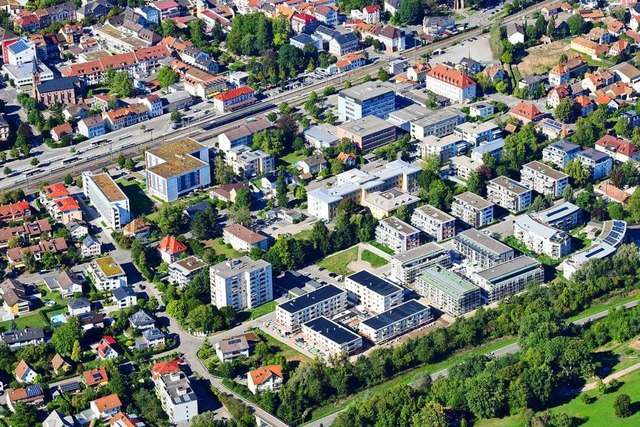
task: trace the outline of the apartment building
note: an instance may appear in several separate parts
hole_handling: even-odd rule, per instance
[[[390,143],[396,140],[396,127],[384,120],[374,115],[369,115],[341,124],[336,127],[337,137],[341,139],[345,138],[349,140],[361,150],[370,150]]]
[[[501,159],[505,143],[504,138],[497,138],[492,141],[480,143],[480,145],[476,147],[471,149],[471,159],[477,162],[482,162],[485,155],[489,155],[495,159]]]
[[[615,160],[619,162],[626,162],[630,160],[636,161],[640,160],[640,148],[635,147],[631,141],[626,140],[614,137],[613,135],[605,135],[595,142],[595,150],[611,156]],[[630,127],[633,127],[630,120],[628,120]]]
[[[471,263],[476,265],[482,270],[490,268],[513,259],[515,255],[513,249],[490,236],[474,229],[469,229],[457,235],[453,242],[454,249],[463,256]]]
[[[425,83],[426,83],[426,89],[434,93],[445,97],[456,103],[465,103],[474,101],[476,98],[476,83],[468,76],[457,69],[441,63],[437,65],[427,72]]]
[[[395,281],[403,285],[413,283],[418,275],[424,270],[434,265],[439,265],[446,268],[451,267],[451,257],[448,251],[433,241],[426,244],[400,254],[396,255],[390,259],[390,277]]]
[[[410,121],[410,133],[412,138],[417,139],[422,139],[430,135],[441,137],[453,133],[455,128],[466,121],[465,115],[452,109],[444,109],[428,114],[422,115],[417,118]]]
[[[224,339],[214,345],[216,354],[220,361],[224,363],[232,362],[234,359],[249,357],[250,353],[250,346],[245,335],[241,335]]]
[[[338,323],[322,316],[302,324],[302,333],[306,342],[311,345],[319,349],[327,356],[333,356],[342,354],[351,355],[362,348],[362,337]]]
[[[409,193],[404,192],[396,188],[393,188],[385,191],[378,191],[371,193],[361,200],[360,204],[364,207],[369,208],[373,217],[379,220],[391,216],[400,208],[404,206],[409,207],[417,204],[420,200],[420,198]]]
[[[155,390],[163,409],[167,414],[170,422],[175,425],[191,422],[194,416],[198,414],[198,398],[187,377],[181,370],[165,373],[154,378]]]
[[[83,191],[85,196],[88,197],[92,204],[100,214],[105,223],[114,230],[120,230],[123,226],[131,221],[132,217],[129,199],[111,177],[108,173],[93,174],[92,172],[88,171],[82,173],[83,181]]]
[[[268,250],[268,237],[262,234],[255,232],[241,224],[233,224],[223,229],[223,239],[225,244],[229,244],[236,250],[242,252],[249,252],[254,246],[264,251]]]
[[[466,192],[456,196],[455,196],[451,207],[452,215],[466,223],[476,227],[481,227],[490,224],[493,220],[494,204],[479,196],[470,192]]]
[[[229,260],[210,266],[211,303],[217,307],[231,306],[238,311],[255,308],[273,299],[272,268],[271,264],[262,260],[253,260],[247,256],[236,259]]]
[[[371,81],[340,91],[338,98],[338,110],[339,120],[343,122],[360,119],[367,116],[372,115],[382,119],[386,118],[389,114],[395,110],[395,91],[387,86],[377,82]]]
[[[248,146],[252,145],[253,136],[257,133],[272,128],[273,124],[266,118],[261,116],[252,121],[249,121],[231,130],[221,133],[218,137],[218,145],[221,151],[226,152],[233,148],[244,145]]]
[[[120,287],[123,287],[127,286],[127,276],[123,269],[113,257],[109,256],[91,261],[87,271],[93,280],[93,283],[97,290],[102,291],[110,291]]]
[[[468,122],[458,125],[454,130],[454,134],[466,142],[476,147],[481,143],[490,142],[500,137],[501,131],[500,127],[494,121],[488,121],[486,122]]]
[[[359,305],[363,305],[364,309],[369,310],[375,313],[381,313],[399,304],[403,301],[404,289],[383,278],[375,275],[367,271],[361,271],[348,276],[344,280],[344,289],[348,292],[349,298]]]
[[[585,168],[590,171],[590,178],[593,180],[599,180],[610,174],[613,168],[613,159],[607,154],[603,152],[595,150],[594,148],[589,148],[577,154],[576,158],[582,165]]]
[[[544,280],[544,270],[541,263],[527,256],[521,256],[506,262],[482,271],[472,274],[471,280],[481,289],[481,296],[483,303],[490,304],[499,301],[504,298],[522,292],[529,285],[535,283],[542,283]]]
[[[513,223],[513,236],[520,241],[530,250],[538,254],[543,254],[555,259],[561,258],[570,253],[571,247],[571,237],[565,232],[549,226],[538,221],[528,214],[524,214],[516,218]]]
[[[480,289],[471,283],[450,271],[438,266],[434,266],[423,271],[416,280],[415,289],[418,294],[427,298],[432,302],[434,306],[453,316],[458,316],[475,309],[480,306]]]
[[[528,208],[531,204],[533,200],[533,195],[531,190],[518,182],[505,176],[500,176],[489,181],[487,188],[487,199],[492,202],[512,212],[519,212]]]
[[[198,188],[209,186],[211,182],[211,173],[209,163],[209,151],[207,147],[188,137],[183,139],[163,145],[145,152],[145,167],[147,193],[166,202],[172,201]]]
[[[379,221],[375,232],[376,242],[380,244],[388,247],[393,250],[396,254],[402,253],[420,246],[420,230],[395,217],[390,217]]]
[[[433,317],[429,306],[415,300],[409,300],[389,310],[369,318],[361,322],[358,327],[361,334],[376,344],[381,344],[404,334],[432,321]]]
[[[347,292],[333,285],[326,285],[304,295],[276,306],[276,321],[285,331],[290,332],[301,327],[302,324],[322,316],[330,318],[346,310],[347,306]]]
[[[451,134],[446,136],[440,137],[434,135],[430,135],[420,140],[417,145],[418,145],[419,156],[424,159],[429,156],[437,156],[443,164],[448,162],[450,158],[457,155],[457,147],[462,141],[462,139],[456,135]]]
[[[261,175],[266,174],[275,170],[275,158],[261,150],[253,150],[249,147],[245,145],[240,145],[225,151],[225,156],[224,160],[233,170],[236,175],[247,178],[253,177],[257,175]]]
[[[564,170],[570,161],[576,157],[578,153],[582,151],[582,146],[564,140],[560,140],[549,145],[542,150],[542,161],[546,163],[552,163],[557,167]]]
[[[39,200],[42,206],[46,209],[50,216],[60,223],[67,224],[73,220],[82,221],[82,212],[77,201],[71,195],[66,187],[62,182],[49,185],[45,185],[39,195]]]
[[[467,156],[455,156],[450,159],[450,169],[452,173],[456,176],[461,178],[465,180],[469,179],[472,172],[479,170],[484,163],[481,161],[475,160]]]
[[[208,265],[201,259],[193,255],[173,262],[168,266],[169,278],[169,282],[177,286],[181,289],[183,289],[190,284],[191,280]]]
[[[568,231],[576,227],[582,223],[582,210],[577,206],[569,202],[565,202],[559,205],[553,206],[545,210],[537,212],[532,216],[537,220],[547,225],[561,230]]]
[[[440,242],[454,237],[456,233],[455,218],[441,210],[427,204],[415,209],[412,215],[411,222],[412,225],[420,230],[434,240]]]
[[[569,182],[569,176],[550,167],[539,161],[533,161],[524,165],[521,170],[521,183],[530,189],[540,194],[544,195],[548,194],[555,198],[561,197],[563,191]]]

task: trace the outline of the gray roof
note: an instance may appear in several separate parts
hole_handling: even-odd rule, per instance
[[[360,336],[343,326],[324,317],[319,317],[303,324],[303,327],[309,328],[332,342],[339,344],[346,344],[351,342],[360,338]]]
[[[595,161],[597,163],[603,162],[611,158],[606,154],[596,150],[593,148],[588,148],[577,154],[580,158],[581,157]]]
[[[479,196],[474,193],[468,191],[458,195],[453,198],[459,200],[463,202],[468,205],[472,206],[478,209],[483,209],[488,208],[494,206],[494,204],[483,198]]]
[[[391,325],[425,310],[430,311],[430,307],[415,300],[409,300],[393,308],[363,321],[361,324],[365,325],[375,330],[378,330]]]
[[[101,244],[95,238],[90,235],[88,235],[83,239],[82,244],[83,246],[88,248],[96,244]]]
[[[127,286],[123,286],[125,287],[119,287],[113,290],[113,295],[116,299],[117,300],[123,300],[128,297],[137,295],[135,291],[131,288]]]
[[[512,179],[505,176],[500,176],[493,179],[489,182],[507,189],[513,193],[520,195],[527,193],[532,191],[525,186],[518,182]]]
[[[533,219],[529,214],[525,214],[517,217],[514,221],[514,226],[516,225],[525,230],[547,239],[551,239],[555,237],[560,234],[564,234],[563,232]]]
[[[530,257],[526,256],[521,256],[476,273],[481,277],[487,281],[493,283],[506,280],[511,277],[519,275],[527,271],[541,268],[541,263]]]
[[[374,292],[380,295],[385,296],[391,295],[403,289],[400,286],[396,285],[389,281],[371,273],[365,270],[347,276],[347,279],[351,280],[361,286],[365,287]]]
[[[323,142],[330,144],[339,140],[339,139],[335,134],[330,132],[326,127],[322,127],[319,125],[314,125],[304,130],[304,134],[306,138],[310,138],[316,141]]]
[[[28,328],[20,330],[12,331],[7,331],[2,334],[2,341],[8,344],[14,344],[31,341],[31,340],[44,339],[45,336],[43,328]]]
[[[142,336],[148,341],[151,341],[163,338],[165,337],[165,334],[159,329],[154,327],[146,330],[142,332]]]
[[[563,140],[558,141],[551,144],[548,146],[568,154],[575,152],[577,152],[582,150],[581,146],[578,145],[570,142],[563,139]]]
[[[304,295],[279,305],[278,308],[290,313],[294,313],[334,297],[341,294],[345,294],[345,291],[333,285],[326,285]]]
[[[413,260],[421,258],[428,255],[435,254],[445,254],[447,251],[440,245],[434,242],[428,242],[425,244],[417,247],[408,251],[395,255],[393,258],[401,262],[401,263],[412,262]]]
[[[477,250],[494,254],[494,255],[499,256],[505,253],[513,252],[513,249],[500,241],[477,230],[473,229],[470,229],[456,235],[455,240],[468,246],[472,246]]]
[[[44,93],[73,89],[79,81],[79,77],[60,77],[52,80],[46,81],[39,84],[37,88],[39,93]]]
[[[130,316],[129,319],[130,323],[135,327],[155,324],[155,319],[143,310],[139,310]]]
[[[69,300],[67,305],[70,310],[76,310],[87,307],[90,307],[91,304],[89,300],[83,297],[84,298],[73,299]]]
[[[569,202],[564,202],[564,203],[539,212],[535,215],[538,220],[544,223],[551,223],[573,214],[580,211],[579,207]]]

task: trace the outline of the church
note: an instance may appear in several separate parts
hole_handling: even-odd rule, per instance
[[[40,81],[40,74],[37,65],[37,61],[33,61],[33,72],[32,79],[33,97],[37,100],[39,104],[48,107],[57,103],[60,103],[66,106],[81,104],[83,101],[83,96],[84,86],[82,81],[77,77],[61,77],[43,82]]]

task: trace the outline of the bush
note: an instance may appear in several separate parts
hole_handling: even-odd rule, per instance
[[[626,394],[621,394],[616,397],[614,404],[614,408],[616,417],[621,418],[626,418],[632,415],[632,406],[630,397]]]

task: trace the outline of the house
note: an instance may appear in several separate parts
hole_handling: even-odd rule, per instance
[[[551,140],[561,137],[566,137],[570,132],[570,128],[565,124],[561,122],[548,118],[543,118],[536,126],[537,130]]]
[[[256,102],[255,91],[247,86],[240,86],[242,87],[235,88],[214,96],[214,108],[221,113],[235,110]]]
[[[176,285],[181,289],[183,289],[190,284],[192,279],[204,269],[208,266],[203,260],[195,256],[189,256],[189,257],[176,261],[169,265],[169,282]]]
[[[81,246],[81,254],[86,257],[96,256],[101,254],[101,246],[100,242],[96,240],[93,236],[87,235],[83,240]]]
[[[595,59],[597,59],[599,55],[606,54],[610,48],[606,45],[600,45],[596,42],[586,39],[582,37],[577,37],[572,40],[570,47],[574,51],[588,55]]]
[[[18,202],[4,205],[0,205],[0,222],[19,222],[32,215],[32,211],[31,207],[27,201],[23,200]]]
[[[33,255],[36,261],[40,261],[45,252],[50,252],[54,254],[59,254],[67,252],[68,247],[64,238],[56,238],[54,239],[45,241],[41,240],[37,244],[24,248],[10,248],[7,252],[7,259],[10,265],[16,268],[21,268],[25,267],[23,256],[29,252]]]
[[[424,82],[426,78],[427,73],[431,68],[430,64],[424,63],[418,63],[413,65],[407,69],[407,79],[412,81],[419,82]]]
[[[29,384],[34,382],[38,375],[24,359],[21,359],[14,371],[15,377],[19,383],[23,383]]]
[[[503,80],[507,78],[507,73],[502,67],[500,63],[496,64],[490,65],[485,68],[484,72],[487,76],[490,82],[495,82]]]
[[[339,33],[329,41],[329,53],[334,55],[340,57],[349,53],[355,52],[358,48],[359,42],[358,37],[353,33]]]
[[[404,51],[406,49],[406,45],[405,36],[403,31],[391,25],[386,25],[373,37],[378,39],[385,47],[387,53],[400,52]]]
[[[582,117],[586,117],[588,114],[596,109],[596,104],[586,95],[579,95],[574,98],[575,104],[580,108],[580,112]]]
[[[535,104],[522,101],[510,110],[510,116],[516,119],[525,125],[529,123],[537,121],[541,119],[544,115],[540,111],[535,105]]]
[[[71,415],[66,415],[61,414],[58,410],[52,410],[42,424],[43,427],[74,427],[74,417]]]
[[[519,80],[518,85],[518,89],[527,89],[530,93],[538,90],[544,83],[547,79],[546,76],[540,75],[534,73],[523,77]]]
[[[113,289],[112,293],[118,307],[118,308],[122,309],[134,306],[137,302],[137,295],[135,291],[131,288],[127,286],[124,286]]]
[[[88,299],[83,297],[83,298],[72,299],[67,302],[67,305],[69,316],[76,316],[87,313],[91,312],[91,304]]]
[[[445,35],[446,32],[454,30],[456,26],[455,22],[451,16],[425,16],[422,25],[424,34],[432,36],[440,36]]]
[[[338,25],[338,13],[335,8],[329,6],[319,5],[314,9],[313,15],[318,21],[327,25],[334,27]]]
[[[145,424],[135,415],[127,414],[122,412],[118,412],[117,414],[112,417],[109,421],[110,427],[145,427]]]
[[[591,180],[598,180],[610,174],[613,167],[613,160],[607,152],[603,152],[593,148],[589,148],[577,154],[576,159],[581,163],[583,167],[589,170]]]
[[[483,70],[484,66],[480,63],[468,57],[463,57],[458,64],[456,68],[457,68],[466,73],[472,75],[479,73]]]
[[[143,310],[139,310],[129,317],[129,322],[132,327],[137,330],[144,330],[153,328],[155,325],[155,320],[153,317]]]
[[[631,196],[632,195],[617,187],[610,183],[610,180],[605,180],[595,186],[594,187],[594,192],[602,197],[606,200],[611,201],[625,205]]]
[[[556,108],[560,103],[564,99],[570,96],[570,91],[567,85],[562,84],[555,87],[550,90],[547,96],[547,105],[551,108]]]
[[[247,377],[247,386],[252,393],[255,394],[266,391],[275,392],[279,390],[284,382],[284,378],[281,367],[280,365],[268,365],[248,372]]]
[[[53,141],[58,142],[62,139],[63,136],[67,135],[71,135],[73,132],[73,128],[70,123],[66,122],[52,128],[50,132]]]
[[[630,160],[636,161],[640,160],[640,149],[634,146],[632,142],[624,139],[614,137],[613,135],[605,135],[595,142],[595,150],[612,157],[615,161],[622,162],[626,162]]]
[[[51,366],[53,371],[56,375],[63,373],[65,373],[71,369],[71,365],[58,353],[56,353],[53,358],[51,362]]]
[[[69,232],[72,239],[76,241],[81,239],[89,234],[89,229],[87,225],[84,221],[72,220],[66,224],[66,227]]]
[[[89,388],[93,388],[106,385],[108,383],[109,379],[106,369],[104,367],[100,367],[89,370],[83,372],[82,377],[83,383]]]
[[[335,68],[336,66],[338,72],[346,72],[364,66],[366,63],[366,57],[361,54],[348,53],[335,63]]]
[[[593,27],[589,32],[586,37],[587,40],[592,41],[600,45],[606,44],[610,43],[610,35],[607,29],[600,27]]]
[[[225,184],[221,185],[214,189],[210,191],[210,196],[211,198],[233,203],[237,194],[240,189],[247,189],[251,192],[251,187],[249,183],[245,182],[241,182],[239,183]]]
[[[140,218],[134,218],[133,220],[123,227],[123,235],[127,236],[131,236],[135,239],[143,238],[147,238],[150,234],[151,228],[147,222]]]
[[[78,293],[82,292],[82,281],[76,276],[71,274],[66,270],[64,270],[54,277],[45,277],[44,281],[49,291],[58,290],[63,298],[68,298]]]
[[[27,313],[31,310],[31,299],[29,296],[26,285],[14,279],[7,279],[0,284],[0,294],[3,300],[3,309],[14,316]]]
[[[214,345],[217,357],[223,362],[229,362],[239,357],[249,357],[250,349],[248,342],[245,336],[239,336],[222,340]]]
[[[116,346],[116,341],[112,336],[106,335],[101,339],[96,349],[97,355],[100,360],[114,359],[120,356],[118,352],[115,348]]]
[[[105,420],[110,418],[120,411],[122,407],[122,404],[117,394],[113,394],[94,400],[90,402],[90,408],[93,412],[96,417]]]
[[[240,224],[234,224],[223,228],[223,238],[225,243],[230,245],[238,251],[245,252],[249,252],[251,248],[256,247],[265,251],[268,249],[268,238],[260,233],[255,232]]]
[[[145,350],[149,348],[156,348],[160,346],[164,346],[166,342],[166,337],[164,333],[159,329],[154,327],[143,331],[141,337],[137,337],[135,341],[135,348],[139,350]]]
[[[295,13],[291,19],[291,29],[296,33],[303,33],[312,34],[320,23],[318,21],[315,16],[304,13]]]
[[[105,314],[101,313],[90,312],[79,316],[78,315],[83,331],[87,331],[95,328],[104,329],[106,316]]]
[[[20,403],[24,404],[39,405],[43,403],[45,398],[42,387],[42,385],[29,385],[23,388],[13,389],[9,389],[6,396],[7,407],[14,413],[16,405]]]
[[[576,157],[578,153],[582,151],[581,146],[564,140],[561,140],[553,143],[544,148],[542,152],[542,160],[547,163],[551,163],[564,170],[570,161]]]
[[[179,241],[173,236],[167,235],[160,242],[157,247],[157,249],[163,262],[170,264],[178,259],[187,249],[186,245]]]
[[[321,172],[323,169],[327,168],[328,164],[326,160],[320,155],[313,155],[305,159],[299,161],[296,165],[299,170],[304,174],[312,174],[314,175]]]
[[[9,331],[2,333],[1,342],[6,343],[11,351],[15,351],[22,347],[29,345],[34,345],[43,344],[45,341],[45,334],[43,328],[29,328],[21,330]]]
[[[378,24],[380,21],[381,6],[377,4],[373,5],[369,5],[364,7],[362,11],[363,21],[368,24]]]
[[[518,23],[512,22],[507,24],[506,29],[507,33],[507,37],[508,41],[514,45],[519,43],[524,44],[525,40],[525,32],[523,26]]]
[[[348,153],[340,152],[341,153],[337,156],[337,160],[341,161],[343,164],[345,168],[345,170],[355,167],[358,163],[358,159],[356,155],[352,153]]]
[[[112,256],[108,256],[103,258],[92,260],[87,271],[92,278],[94,286],[100,291],[105,291],[112,290],[118,287],[127,286],[127,275],[117,261]]]

